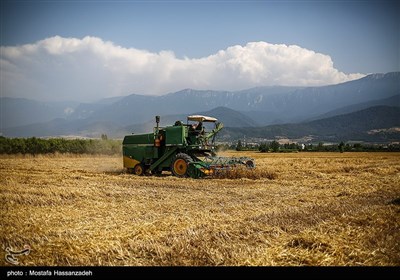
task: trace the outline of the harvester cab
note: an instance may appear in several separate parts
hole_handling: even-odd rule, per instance
[[[187,140],[190,145],[196,145],[200,148],[210,149],[211,154],[215,154],[214,150],[215,148],[215,137],[219,130],[221,130],[223,126],[222,123],[217,122],[216,118],[206,116],[198,115],[192,115],[187,117],[188,135]]]
[[[238,165],[244,165],[249,168],[255,168],[254,160],[246,157],[237,158],[219,157],[216,156],[215,138],[218,132],[223,128],[223,124],[213,117],[198,115],[192,115],[187,117],[186,124],[177,120],[173,126],[159,127],[160,117],[156,115],[156,125],[152,133],[125,136],[123,142],[123,158],[124,166],[129,172],[138,175],[149,174],[160,174],[164,171],[170,171],[174,175],[180,177],[187,177],[198,178],[215,175],[216,173],[231,169]]]

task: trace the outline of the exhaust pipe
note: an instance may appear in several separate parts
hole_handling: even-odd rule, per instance
[[[155,118],[156,120],[156,122],[157,134],[159,129],[160,116],[156,116]]]
[[[156,147],[160,147],[160,142],[161,142],[159,138],[158,139],[159,133],[159,128],[160,116],[156,116],[155,119],[156,117],[156,128],[155,139],[154,146]]]

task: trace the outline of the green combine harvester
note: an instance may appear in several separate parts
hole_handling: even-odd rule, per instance
[[[255,163],[252,158],[244,157],[237,158],[233,157],[217,157],[215,151],[215,138],[217,133],[223,128],[223,123],[217,122],[217,118],[199,115],[187,116],[187,123],[185,124],[177,120],[173,126],[159,127],[160,117],[156,115],[156,126],[153,133],[133,135],[128,135],[124,137],[123,144],[123,162],[129,173],[140,175],[160,174],[164,171],[170,171],[174,176],[183,177],[199,178],[215,175],[226,170],[230,170],[240,165],[249,168],[255,168]],[[210,131],[206,131],[206,124],[213,124],[214,128]]]

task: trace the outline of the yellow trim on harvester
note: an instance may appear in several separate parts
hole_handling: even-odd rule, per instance
[[[123,163],[125,168],[134,168],[134,166],[136,166],[139,162],[140,164],[140,162],[134,159],[130,158],[126,156],[123,156]]]

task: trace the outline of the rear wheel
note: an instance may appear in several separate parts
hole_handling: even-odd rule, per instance
[[[145,170],[143,165],[142,164],[139,164],[135,165],[135,166],[133,170],[133,173],[136,175],[141,176],[143,175]]]
[[[171,168],[172,174],[178,177],[187,177],[188,175],[188,168],[190,163],[193,162],[193,159],[188,155],[184,153],[179,153],[174,157],[176,158],[172,161]]]

